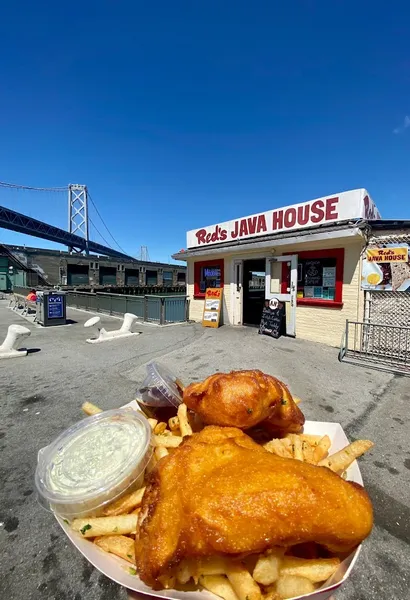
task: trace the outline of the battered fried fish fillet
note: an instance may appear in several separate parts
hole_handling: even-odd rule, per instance
[[[158,590],[173,573],[181,559],[217,555],[238,555],[263,551],[274,546],[288,546],[305,542],[317,542],[332,551],[348,551],[358,545],[371,531],[373,519],[371,502],[362,486],[344,480],[325,467],[317,467],[297,460],[281,458],[269,453],[238,429],[208,426],[201,432],[185,439],[182,445],[160,461],[151,475],[143,500],[140,516],[140,530],[136,540],[136,562],[139,575],[145,583]]]
[[[301,431],[305,420],[303,414],[294,401],[287,387],[279,380],[258,370],[245,370],[243,371],[234,371],[228,374],[220,373],[212,375],[202,382],[189,385],[184,391],[183,400],[188,407],[199,415],[206,424],[237,427],[245,430],[259,425],[268,430],[277,433],[297,433]]]

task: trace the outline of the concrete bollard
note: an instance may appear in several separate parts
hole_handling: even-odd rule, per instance
[[[116,339],[139,335],[141,332],[132,332],[131,329],[138,317],[131,313],[125,313],[122,325],[121,325],[120,329],[112,331],[108,331],[103,328],[100,328],[101,318],[97,316],[90,319],[84,324],[85,329],[96,326],[98,330],[98,337],[94,338],[90,338],[85,341],[88,343],[99,343]]]
[[[27,354],[27,350],[20,350],[18,349],[24,339],[31,335],[31,331],[27,328],[23,326],[15,324],[9,326],[7,335],[3,343],[0,347],[0,359],[5,358],[10,358],[26,356]]]

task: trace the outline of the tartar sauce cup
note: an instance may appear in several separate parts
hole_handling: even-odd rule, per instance
[[[97,516],[101,514],[105,506],[127,492],[143,486],[144,473],[153,451],[151,427],[145,416],[131,409],[118,409],[104,412],[84,419],[63,432],[55,441],[39,452],[35,478],[40,504],[46,508],[68,519],[85,516]]]

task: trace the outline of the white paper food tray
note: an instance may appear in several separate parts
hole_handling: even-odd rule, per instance
[[[172,590],[165,590],[155,591],[144,584],[138,577],[129,573],[130,563],[118,557],[108,554],[97,546],[74,531],[65,523],[63,519],[55,515],[58,522],[67,536],[74,545],[92,565],[109,578],[130,590],[129,599],[141,599],[146,595],[159,598],[172,598],[176,600],[214,600],[218,597],[205,590],[188,592]],[[347,579],[358,557],[360,550],[360,546],[344,560],[335,574],[316,591],[303,596],[304,599],[324,600],[329,598]],[[349,442],[340,424],[322,422],[306,421],[304,428],[304,433],[319,435],[328,435],[333,442],[329,453],[332,454],[346,446]],[[347,479],[359,483],[364,484],[356,460],[347,471]],[[125,406],[139,410],[138,404],[134,401]],[[302,597],[298,596],[294,600]]]

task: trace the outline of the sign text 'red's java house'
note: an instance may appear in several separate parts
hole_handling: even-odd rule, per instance
[[[304,203],[273,210],[258,214],[187,232],[187,247],[189,248],[220,243],[234,242],[237,240],[285,231],[300,229],[322,224],[359,218],[374,219],[380,219],[379,212],[364,188],[327,197],[317,199]]]

